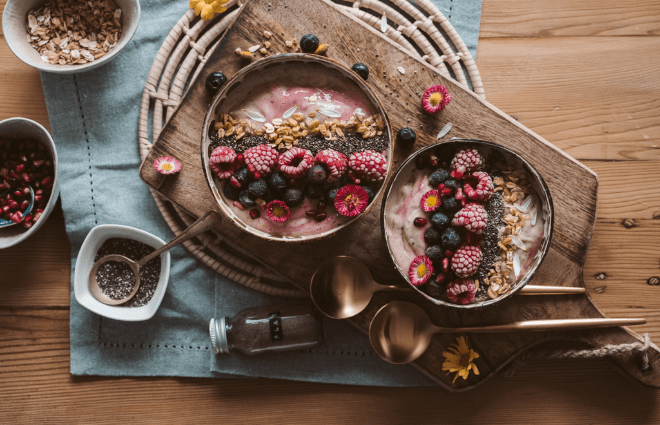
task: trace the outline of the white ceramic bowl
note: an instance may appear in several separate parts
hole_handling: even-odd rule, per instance
[[[122,33],[118,43],[103,57],[83,65],[53,65],[42,60],[38,51],[28,42],[26,37],[27,31],[26,26],[27,16],[30,10],[41,7],[46,0],[7,0],[2,17],[2,28],[5,39],[12,52],[22,61],[28,65],[46,72],[66,74],[84,72],[98,67],[112,60],[129,42],[137,30],[141,12],[139,0],[113,0],[122,11],[121,17]]]
[[[24,118],[10,118],[0,122],[0,139],[31,139],[40,142],[46,147],[53,161],[55,176],[51,196],[42,214],[37,223],[27,230],[21,225],[15,225],[0,229],[0,249],[9,248],[19,243],[28,238],[38,230],[45,222],[53,210],[59,196],[59,178],[58,159],[55,144],[49,132],[37,122]]]
[[[105,241],[112,238],[125,238],[144,243],[155,248],[159,248],[166,244],[163,240],[142,230],[122,225],[100,225],[93,228],[85,238],[76,261],[74,279],[74,291],[75,297],[79,304],[91,311],[107,318],[124,321],[142,321],[150,319],[157,311],[162,301],[168,285],[170,265],[170,251],[161,254],[161,265],[160,278],[153,297],[146,305],[139,307],[110,306],[102,303],[93,296],[88,287],[88,279],[96,254]]]

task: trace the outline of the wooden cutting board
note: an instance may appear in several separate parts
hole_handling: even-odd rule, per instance
[[[542,174],[550,189],[555,207],[555,228],[549,253],[532,281],[538,285],[583,286],[582,269],[595,223],[598,180],[594,173],[516,121],[454,81],[441,76],[438,70],[412,56],[375,30],[343,12],[325,0],[292,0],[281,2],[250,0],[243,7],[183,99],[178,109],[161,133],[140,170],[140,176],[150,187],[197,217],[212,209],[219,210],[206,183],[202,168],[200,145],[204,115],[211,98],[204,89],[204,80],[210,72],[221,71],[230,77],[244,65],[234,52],[237,47],[245,49],[264,42],[263,31],[269,31],[274,52],[291,52],[284,42],[312,32],[330,46],[327,56],[349,66],[362,61],[371,68],[368,83],[384,104],[395,133],[403,126],[414,127],[418,136],[416,144],[410,148],[397,145],[394,149],[395,166],[417,149],[436,142],[436,135],[447,122],[454,124],[448,137],[483,139],[503,145],[523,155]],[[349,255],[360,259],[368,265],[376,281],[385,284],[402,284],[402,278],[394,268],[381,235],[379,222],[380,204],[362,219],[332,237],[307,243],[282,243],[268,242],[246,233],[228,222],[217,230],[240,245],[263,263],[274,268],[306,291],[315,269],[327,259],[339,255]],[[641,341],[641,337],[625,327],[585,331],[499,334],[476,334],[469,337],[470,346],[481,355],[475,362],[481,373],[452,383],[453,378],[441,370],[444,352],[457,335],[435,336],[425,354],[412,365],[451,391],[462,391],[479,385],[531,346],[553,339],[574,340],[595,347]],[[373,316],[384,304],[395,299],[405,299],[423,306],[436,324],[444,326],[465,326],[481,324],[500,324],[518,320],[593,317],[604,316],[588,296],[517,296],[500,305],[473,312],[458,312],[433,305],[414,294],[383,293],[377,293],[365,311],[349,321],[365,333]],[[654,347],[648,352],[652,368],[642,371],[640,354],[632,353],[612,357],[612,362],[646,385],[660,386],[660,352]],[[420,94],[431,84],[444,84],[453,96],[451,105],[439,115],[422,114]],[[150,166],[156,158],[169,155],[179,158],[184,168],[176,175],[164,178]],[[397,67],[405,68],[405,75],[398,72]]]

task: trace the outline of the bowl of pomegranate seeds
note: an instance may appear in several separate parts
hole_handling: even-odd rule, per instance
[[[548,187],[536,169],[517,153],[493,143],[469,139],[453,139],[421,149],[407,159],[397,171],[385,191],[381,214],[382,231],[390,253],[398,271],[416,291],[435,304],[456,308],[479,308],[498,303],[514,294],[531,280],[547,253],[551,241],[553,226],[553,203]]]
[[[376,203],[383,189],[392,165],[390,125],[382,105],[372,90],[357,73],[337,62],[317,55],[299,54],[285,54],[263,58],[240,70],[215,93],[215,88],[209,92],[210,105],[205,120],[202,138],[202,159],[208,184],[220,208],[229,219],[243,230],[267,240],[297,242],[327,237],[365,216]],[[218,74],[217,70],[210,70],[209,79]]]
[[[13,246],[21,242],[37,231],[46,220],[52,211],[59,195],[57,154],[53,139],[44,127],[32,120],[21,118],[12,118],[0,122],[0,249]]]

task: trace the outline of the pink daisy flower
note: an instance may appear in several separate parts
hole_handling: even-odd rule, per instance
[[[168,156],[166,157],[161,157],[156,160],[153,165],[156,170],[160,173],[166,175],[170,174],[174,174],[181,170],[182,167],[179,161],[173,157]]]
[[[441,85],[434,85],[425,90],[422,96],[422,105],[425,111],[429,113],[435,113],[441,111],[449,104],[451,100],[451,96],[445,87]]]
[[[334,206],[337,212],[344,216],[353,217],[362,213],[366,210],[368,203],[368,195],[365,189],[357,185],[347,185],[340,188],[336,193],[334,200]]]
[[[266,210],[268,217],[272,220],[276,222],[283,222],[289,219],[291,213],[287,205],[283,202],[279,200],[274,200],[266,205]]]
[[[411,283],[415,286],[419,286],[425,284],[429,279],[433,273],[433,268],[431,260],[427,256],[423,255],[418,255],[413,261],[410,266],[409,271],[409,276]]]

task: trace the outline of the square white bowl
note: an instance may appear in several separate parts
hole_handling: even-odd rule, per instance
[[[157,249],[166,244],[163,240],[147,232],[127,226],[119,225],[98,225],[89,232],[82,245],[75,265],[74,284],[75,298],[82,306],[95,313],[108,318],[124,321],[142,321],[147,320],[154,316],[162,301],[167,288],[170,266],[170,255],[169,251],[160,254],[161,262],[160,278],[152,299],[145,306],[135,307],[111,306],[100,302],[92,295],[88,285],[90,272],[93,265],[95,256],[105,241],[112,238],[125,238],[141,242]]]

